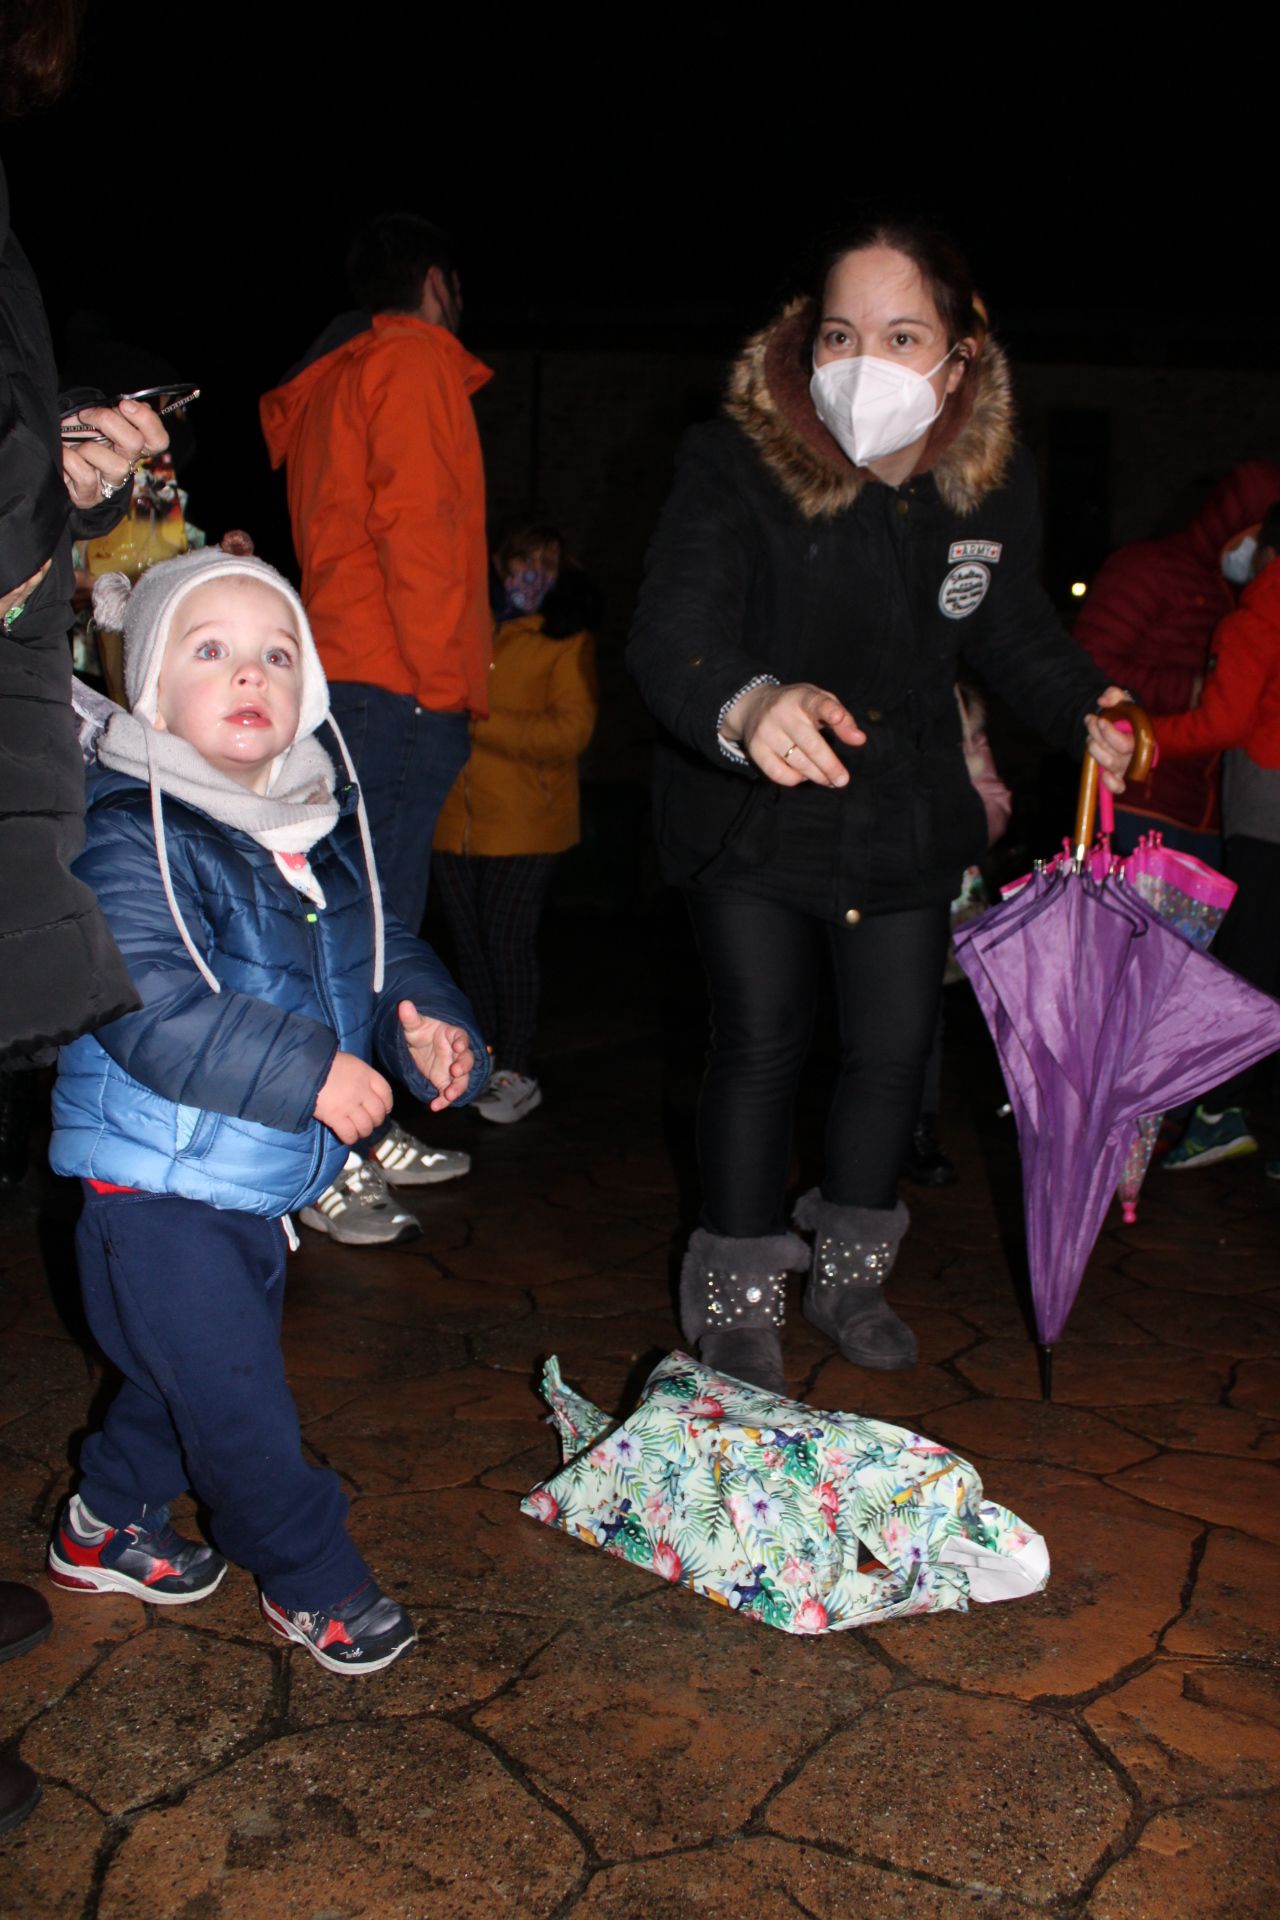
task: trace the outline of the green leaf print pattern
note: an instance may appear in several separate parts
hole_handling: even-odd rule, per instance
[[[976,1469],[945,1448],[905,1429],[847,1413],[826,1413],[716,1374],[676,1352],[654,1369],[633,1415],[619,1423],[565,1386],[556,1359],[547,1361],[543,1384],[566,1464],[527,1496],[521,1511],[748,1616],[791,1633],[810,1634],[1033,1593],[1049,1578],[1043,1539],[1007,1509],[985,1499]]]

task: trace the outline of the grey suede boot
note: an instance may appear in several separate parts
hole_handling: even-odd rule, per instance
[[[786,1394],[779,1334],[785,1319],[785,1273],[803,1271],[808,1261],[808,1249],[795,1235],[786,1233],[758,1238],[721,1237],[698,1228],[692,1235],[681,1267],[680,1316],[683,1333],[704,1366],[772,1392]]]
[[[918,1356],[916,1337],[886,1302],[883,1291],[909,1223],[909,1213],[900,1201],[889,1211],[843,1206],[825,1200],[817,1187],[800,1198],[792,1216],[795,1226],[815,1233],[811,1273],[802,1308],[808,1321],[835,1342],[845,1358],[856,1365],[889,1371],[914,1365]]]

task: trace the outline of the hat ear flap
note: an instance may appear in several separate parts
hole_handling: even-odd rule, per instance
[[[117,633],[122,631],[127,607],[132,589],[128,578],[123,572],[113,572],[98,577],[93,585],[92,604],[94,620],[99,627],[107,631]]]

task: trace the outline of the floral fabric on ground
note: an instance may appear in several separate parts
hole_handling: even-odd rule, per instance
[[[522,1512],[785,1632],[811,1634],[1034,1593],[1045,1585],[1050,1567],[1044,1539],[1007,1509],[986,1499],[975,1468],[938,1444],[896,1426],[846,1413],[826,1413],[716,1374],[677,1351],[651,1374],[635,1412],[619,1425],[565,1386],[554,1357],[545,1365],[543,1391],[560,1434],[566,1465],[526,1496]]]

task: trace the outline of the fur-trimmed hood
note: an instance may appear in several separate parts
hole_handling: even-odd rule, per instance
[[[813,302],[800,298],[786,307],[776,320],[750,340],[732,370],[724,410],[748,436],[779,483],[806,519],[828,518],[852,506],[873,474],[852,465],[815,411],[808,391],[811,374],[808,347],[813,325]],[[948,400],[930,432],[929,442],[917,472],[931,472],[946,506],[962,516],[973,512],[987,493],[1002,483],[1014,450],[1014,415],[1008,364],[1002,349],[988,336],[957,391]]]

